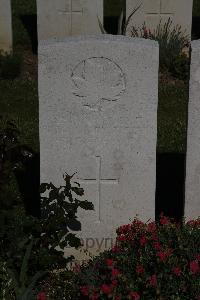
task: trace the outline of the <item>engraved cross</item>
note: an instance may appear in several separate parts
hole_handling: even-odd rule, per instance
[[[58,10],[59,14],[63,14],[69,17],[70,19],[70,34],[72,34],[73,28],[73,16],[75,15],[79,15],[81,17],[83,14],[83,9],[79,8],[77,8],[79,5],[79,0],[77,3],[77,0],[68,0],[68,6],[63,10]]]
[[[166,13],[162,12],[162,0],[160,0],[159,7],[159,12],[157,13],[158,12],[152,13],[148,13],[145,15],[152,16],[159,16],[159,19],[161,19],[163,15],[164,17],[168,16],[169,19],[171,17],[175,14],[171,13]]]
[[[98,218],[98,222],[100,222],[102,218],[101,217],[101,188],[102,184],[111,185],[115,185],[119,184],[119,180],[117,179],[102,179],[101,176],[101,158],[100,156],[96,156],[96,163],[97,167],[96,172],[96,178],[94,179],[78,179],[78,182],[81,184],[96,184],[97,188],[97,200]]]

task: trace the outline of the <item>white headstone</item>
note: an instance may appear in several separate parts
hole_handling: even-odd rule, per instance
[[[3,50],[4,52],[8,52],[12,51],[12,20],[11,5],[10,0],[0,0],[0,50]]]
[[[97,15],[103,24],[103,0],[41,0],[37,0],[37,7],[38,29],[38,38],[39,40],[51,38],[63,38],[67,36],[81,35],[88,34],[99,34],[101,33],[99,25]]]
[[[200,216],[200,40],[192,42],[192,48],[190,76],[190,94],[189,98],[188,121],[188,137],[187,144],[186,177],[185,207],[185,215],[187,219],[191,219],[196,218]]]
[[[111,240],[115,235],[115,231],[118,226],[127,223],[137,215],[143,220],[154,219],[155,211],[156,152],[157,119],[158,83],[158,63],[159,51],[157,42],[143,39],[137,39],[120,36],[103,35],[98,37],[70,38],[60,41],[50,41],[42,42],[39,46],[39,91],[40,113],[40,144],[41,166],[41,182],[54,182],[60,186],[62,175],[66,172],[70,175],[77,171],[76,182],[78,179],[86,194],[86,200],[94,202],[95,212],[80,210],[80,217],[82,224],[82,231],[80,235],[84,240],[89,239],[92,250],[102,249],[111,244]]]
[[[181,25],[182,31],[185,31],[187,35],[191,38],[192,14],[193,0],[142,0],[144,1],[138,0],[126,0],[126,13],[128,18],[133,9],[137,7],[142,3],[140,8],[133,16],[131,20],[129,28],[129,32],[132,25],[133,25],[137,28],[142,28],[143,23],[145,22],[147,28],[151,30],[155,30],[161,19],[163,24],[168,21],[169,17],[172,21],[174,26]]]

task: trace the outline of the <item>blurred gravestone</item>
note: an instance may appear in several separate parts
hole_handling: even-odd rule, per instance
[[[38,40],[46,39],[51,38],[62,38],[68,36],[80,35],[85,34],[100,34],[100,28],[98,22],[98,16],[103,24],[103,0],[41,0],[37,0],[38,31]]]
[[[187,162],[186,173],[186,181],[185,204],[185,215],[187,219],[191,219],[196,218],[200,216],[200,40],[192,42],[192,51],[191,64],[190,91],[189,103],[188,120],[188,130],[187,151],[186,164]]]
[[[126,13],[128,17],[134,8],[139,6],[142,2],[142,4],[140,8],[133,16],[130,23],[129,30],[129,34],[132,26],[142,28],[143,23],[145,22],[147,28],[151,30],[155,29],[161,20],[163,24],[167,22],[169,18],[173,21],[173,26],[180,25],[183,31],[191,38],[192,15],[193,1],[194,0],[143,0],[143,1],[139,0],[126,0]]]
[[[12,18],[11,5],[10,0],[0,0],[0,50],[3,50],[4,52],[8,52],[8,53],[12,51]]]

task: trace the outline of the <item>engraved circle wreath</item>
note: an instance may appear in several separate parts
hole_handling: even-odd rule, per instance
[[[81,98],[83,102],[83,106],[93,110],[102,110],[103,107],[109,103],[119,100],[120,97],[125,90],[125,76],[122,70],[119,65],[112,60],[108,58],[102,57],[92,57],[82,61],[76,65],[72,72],[71,76],[75,89],[73,92],[74,95]]]

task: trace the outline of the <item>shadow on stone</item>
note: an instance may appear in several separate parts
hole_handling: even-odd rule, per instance
[[[35,153],[33,153],[32,157],[26,158],[23,162],[23,169],[17,170],[15,170],[15,174],[19,189],[20,192],[23,200],[25,209],[27,214],[37,217],[40,217],[40,195],[39,191],[40,183],[40,159],[39,154]]]
[[[185,154],[167,153],[157,153],[157,163],[156,186],[156,220],[158,220],[161,212],[165,215],[173,218],[177,221],[181,221],[184,214],[184,192],[185,170]],[[16,170],[15,173],[26,211],[29,214],[38,217],[40,216],[40,195],[39,191],[40,181],[40,159],[39,154],[34,153],[32,157],[28,159],[24,162],[24,170]]]
[[[158,220],[160,213],[163,212],[166,216],[174,218],[177,221],[181,221],[184,213],[184,192],[185,170],[185,154],[173,153],[157,153],[157,163],[156,186],[156,220]]]
[[[192,40],[197,39],[199,39],[200,37],[200,16],[196,16],[192,18]]]

